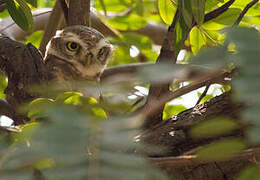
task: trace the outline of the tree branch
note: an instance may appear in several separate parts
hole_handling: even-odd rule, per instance
[[[183,154],[203,145],[208,143],[215,139],[217,139],[220,137],[208,138],[194,139],[190,137],[188,129],[194,125],[202,121],[212,118],[220,116],[226,116],[236,120],[240,122],[239,119],[240,115],[239,114],[241,110],[244,106],[238,103],[234,103],[232,100],[230,91],[221,95],[213,98],[207,102],[196,105],[195,107],[182,112],[168,120],[164,121],[150,129],[143,132],[137,137],[137,141],[140,141],[148,145],[141,151],[151,156],[156,156],[179,155]],[[235,136],[241,136],[241,131],[235,130],[222,136],[226,137]],[[156,152],[152,147],[159,147]],[[243,128],[242,124],[240,128]]]
[[[258,2],[260,1],[258,0],[253,0],[248,4],[247,5],[240,14],[236,21],[235,22],[233,26],[237,26],[241,21],[244,16],[250,8]]]
[[[182,155],[184,156],[170,157],[166,157],[152,158],[148,158],[149,161],[152,162],[153,165],[161,167],[168,167],[166,166],[175,167],[180,167],[192,165],[196,165],[208,163],[212,163],[212,161],[207,160],[203,160],[198,158],[194,155]],[[234,161],[247,160],[253,159],[260,156],[260,147],[255,147],[257,148],[253,148],[245,150],[237,154],[235,154],[231,156],[228,158],[220,160],[218,161]]]
[[[43,54],[45,54],[46,46],[49,41],[55,34],[57,29],[59,29],[61,26],[62,21],[64,20],[64,16],[62,14],[62,10],[61,6],[60,1],[56,1],[55,6],[54,6],[50,16],[48,20],[45,28],[44,33],[39,49],[42,53]]]
[[[67,25],[68,23],[68,6],[66,2],[66,0],[59,0],[63,13],[66,23]]]
[[[229,1],[220,7],[206,14],[204,18],[204,23],[209,21],[217,17],[222,14],[229,9],[229,8],[235,1],[236,0],[231,0]]]
[[[32,86],[43,83],[47,80],[47,76],[48,72],[46,70],[42,60],[42,56],[36,48],[30,44],[26,45],[12,40],[6,37],[0,36],[0,69],[5,72],[8,78],[8,85],[5,91],[7,101],[15,111],[11,118],[15,121],[14,124],[20,124],[24,123],[29,120],[25,114],[19,113],[18,108],[22,105],[29,102],[35,98],[40,96],[39,94],[29,93],[28,91]]]
[[[162,36],[166,35],[167,29],[167,28],[161,24],[153,23],[148,22],[146,26],[142,28],[137,30],[125,31],[121,31],[121,33],[125,33],[130,32],[136,33],[147,36],[157,44],[161,45],[163,41]],[[0,33],[2,33],[16,40],[24,40],[26,36],[30,34],[30,33],[23,31],[15,24],[11,18],[4,18],[0,23]],[[34,21],[35,25],[35,31],[39,30],[43,30],[45,26],[48,22],[48,20],[51,14],[51,9],[39,9],[37,10],[32,12],[33,14]],[[107,26],[92,12],[90,14],[91,22],[91,26],[99,31],[106,36],[117,37],[118,37],[117,33],[116,33]],[[65,27],[65,23],[63,22],[60,28]]]
[[[203,98],[205,97],[211,84],[207,84],[204,91],[203,92],[200,96],[196,104],[196,105],[200,103]]]
[[[192,91],[207,85],[210,83],[210,84],[219,83],[225,83],[225,77],[230,77],[233,72],[230,73],[222,71],[217,71],[219,72],[212,72],[206,75],[207,76],[201,76],[204,77],[200,79],[195,82],[171,92],[165,93],[158,99],[157,98],[151,99],[151,104],[150,102],[149,106],[146,106],[137,112],[138,116],[140,117],[136,123],[136,126],[139,126],[143,124],[145,120],[146,119],[152,114],[156,111],[161,108],[161,106],[173,99],[177,98]]]
[[[176,52],[175,46],[174,41],[175,43],[175,35],[174,37],[176,25],[178,21],[180,16],[179,7],[178,7],[171,25],[169,26],[168,31],[164,39],[164,41],[160,51],[160,53],[156,61],[158,64],[167,62],[175,64],[177,59],[178,52]],[[139,108],[137,112],[146,110],[148,106],[149,107],[153,104],[154,100],[159,100],[163,94],[169,92],[169,82],[165,83],[159,84],[151,84],[151,85],[149,89],[149,93],[145,104],[140,110]],[[155,125],[162,121],[163,111],[165,104],[161,103],[154,111],[149,113],[147,118],[145,118],[143,124],[142,128],[146,129]]]
[[[79,0],[75,1],[71,0],[70,2],[69,0],[68,18],[68,26],[77,25],[90,25],[90,19],[89,21],[90,11],[90,0]]]

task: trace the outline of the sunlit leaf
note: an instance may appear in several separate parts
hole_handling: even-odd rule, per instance
[[[6,9],[2,12],[0,12],[0,18],[5,18],[9,16],[10,15],[7,9]]]
[[[12,18],[16,23],[19,27],[26,31],[32,31],[33,29],[34,24],[33,23],[33,19],[32,14],[30,9],[24,0],[6,0],[8,12],[9,12]]]
[[[197,54],[200,49],[204,46],[206,45],[206,38],[202,31],[201,30],[195,26],[194,29],[193,27],[190,33],[190,41],[192,52],[195,54]]]
[[[212,21],[213,21],[220,24],[228,25],[232,25],[238,17],[240,15],[241,11],[240,9],[234,8],[229,8],[229,10],[228,10],[216,18],[213,19]]]
[[[37,8],[37,0],[26,0],[26,2],[36,8]]]
[[[242,151],[246,147],[244,143],[239,139],[227,139],[223,140],[215,141],[215,142],[208,145],[203,146],[202,148],[197,151],[197,153],[196,153],[199,159],[207,160],[212,161],[223,160],[228,158],[233,155]]]
[[[135,5],[130,2],[131,1],[126,0],[128,1],[116,0],[103,0],[103,2],[107,12],[121,12],[129,8],[131,8],[131,5]],[[102,5],[103,6],[100,2],[101,1],[95,1],[94,7],[98,10],[103,10],[103,9]]]
[[[158,0],[158,7],[159,13],[163,21],[167,24],[171,24],[177,8],[171,1],[172,0]]]
[[[52,107],[50,106],[54,104],[53,100],[46,98],[40,98],[33,100],[29,105],[28,110],[29,108],[28,117],[31,118],[41,118],[46,117],[46,109],[50,107]]]
[[[135,30],[139,29],[143,27],[147,24],[147,22],[144,17],[139,16],[136,14],[132,14],[128,16],[122,16],[113,18],[108,20],[109,24],[113,27],[119,30]]]
[[[63,93],[58,95],[55,100],[56,102],[61,103],[65,101],[69,98],[73,96],[83,96],[83,94],[78,92],[65,92]]]
[[[201,103],[205,102],[213,98],[214,96],[211,94],[206,94],[202,99],[200,102]],[[198,97],[201,97],[202,93],[198,92]]]
[[[163,118],[164,120],[168,119],[181,112],[187,109],[187,108],[182,105],[172,105],[166,104],[165,109],[164,107]]]
[[[216,118],[209,120],[201,122],[195,126],[190,130],[190,133],[192,137],[200,138],[205,137],[209,137],[216,136],[232,132],[233,130],[238,128],[238,126],[236,122],[235,121],[228,118],[222,117],[218,117],[220,118]]]
[[[104,1],[105,0],[99,0],[99,2],[103,10],[105,15],[107,15],[107,12],[106,7]]]
[[[32,33],[27,39],[26,44],[31,43],[37,48],[39,48],[41,42],[42,36],[43,38],[43,34],[44,32],[42,31],[36,31]]]

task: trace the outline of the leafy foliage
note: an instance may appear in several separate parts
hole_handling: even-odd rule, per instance
[[[14,134],[1,133],[0,153],[4,155],[0,157],[1,179],[15,179],[20,178],[29,179],[37,173],[49,179],[166,179],[164,175],[157,169],[149,165],[142,156],[135,154],[142,145],[132,140],[137,133],[137,129],[129,128],[129,122],[140,119],[132,119],[128,116],[135,108],[131,105],[140,98],[145,99],[139,104],[144,104],[147,95],[142,89],[138,92],[133,88],[137,85],[146,88],[150,82],[155,83],[170,82],[178,70],[168,64],[138,71],[135,83],[127,79],[117,83],[111,82],[102,86],[105,101],[99,101],[92,97],[87,96],[85,92],[74,92],[64,89],[53,96],[35,99],[27,106],[28,116],[33,121],[21,127],[21,132]],[[240,71],[232,81],[231,86],[236,98],[248,104],[248,108],[242,114],[243,119],[253,125],[248,131],[248,136],[251,142],[259,143],[260,139],[259,106],[259,77],[259,53],[260,41],[259,37],[260,19],[260,3],[256,3],[246,14],[239,25],[248,27],[229,29],[234,23],[250,0],[238,0],[225,12],[216,18],[204,23],[204,15],[227,2],[227,0],[194,0],[190,1],[182,0],[124,0],[98,0],[93,2],[93,6],[99,13],[104,12],[103,20],[112,28],[120,32],[119,38],[111,38],[110,40],[116,48],[109,66],[125,64],[136,62],[154,62],[158,55],[157,45],[149,38],[135,32],[145,27],[151,22],[171,25],[173,19],[176,18],[176,26],[174,32],[174,48],[177,56],[180,50],[186,48],[186,57],[193,57],[187,61],[204,67],[213,71],[225,67],[227,72],[236,68]],[[242,139],[231,138],[212,142],[197,150],[196,154],[201,160],[216,161],[226,159],[246,148],[246,142]],[[25,31],[33,31],[33,20],[30,8],[45,7],[50,7],[54,6],[54,1],[6,0],[8,11],[15,22]],[[230,133],[234,130],[238,129],[239,125],[236,120],[225,117],[219,117],[199,123],[189,130],[191,138],[212,138]],[[166,104],[164,111],[163,119],[167,119],[187,109],[182,105],[172,105]],[[26,43],[32,42],[38,48],[43,35],[43,31],[36,31],[28,37]],[[241,174],[240,179],[249,179],[258,173],[258,165],[247,169]],[[1,98],[4,98],[4,90],[7,84],[6,78],[2,75],[0,79]],[[6,18],[9,14],[5,11],[0,14],[0,18]],[[213,97],[212,93],[203,98],[203,102]],[[176,82],[173,87],[180,88],[179,82]],[[128,95],[136,95],[135,99],[129,99]],[[135,55],[131,52],[135,49]]]
[[[32,31],[33,29],[33,19],[32,14],[30,9],[24,0],[7,0],[6,3],[7,3],[7,7],[8,11],[13,19],[23,30],[28,31]]]

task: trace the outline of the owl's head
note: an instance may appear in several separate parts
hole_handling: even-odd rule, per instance
[[[111,45],[104,37],[101,33],[96,30],[92,28],[80,25],[76,25],[74,26],[70,26],[60,31],[57,31],[56,35],[51,39],[46,48],[45,61],[49,61],[53,60],[48,56],[55,56],[56,60],[60,60],[73,66],[82,76],[91,77],[96,77],[100,75],[106,66],[111,52]]]

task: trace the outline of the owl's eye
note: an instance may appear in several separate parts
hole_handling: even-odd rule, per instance
[[[66,45],[67,49],[71,51],[75,51],[79,49],[79,45],[77,43],[73,42],[70,42],[66,43]]]

